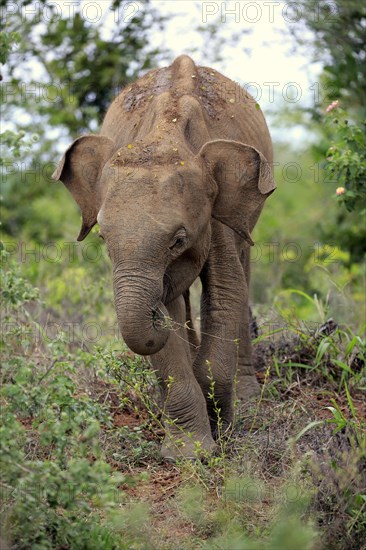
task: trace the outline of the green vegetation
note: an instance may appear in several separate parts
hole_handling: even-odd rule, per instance
[[[255,343],[258,376],[263,383],[260,401],[249,408],[237,405],[238,424],[230,435],[223,433],[218,454],[201,463],[182,462],[175,465],[163,464],[159,455],[159,445],[163,434],[158,390],[155,379],[145,360],[136,357],[112,339],[96,352],[85,350],[66,332],[51,333],[39,321],[43,313],[54,314],[53,309],[39,302],[38,291],[23,278],[18,268],[3,250],[3,320],[1,394],[2,413],[1,446],[2,523],[4,536],[18,548],[145,548],[185,547],[220,548],[314,548],[320,546],[338,548],[359,548],[363,540],[366,518],[363,464],[366,456],[366,428],[362,395],[366,387],[365,340],[351,332],[329,325],[315,333],[300,330],[298,321],[281,320],[288,334],[274,339],[272,334],[261,334]]]
[[[365,182],[366,176],[366,132],[366,121],[360,126],[349,123],[347,114],[342,110],[337,108],[337,103],[333,103],[327,109],[336,108],[337,110],[333,118],[332,122],[337,128],[335,141],[328,150],[328,154],[326,170],[329,176],[334,176],[340,186],[337,193],[349,212],[356,210],[360,212],[360,216],[365,216],[366,212],[365,210],[366,190]]]
[[[312,132],[313,144],[295,151],[287,144],[276,145],[278,189],[268,202],[256,230],[252,261],[252,302],[260,333],[254,341],[254,359],[262,391],[258,402],[245,407],[236,403],[237,423],[230,434],[222,434],[217,455],[193,463],[185,460],[173,465],[162,462],[159,450],[163,434],[159,387],[147,361],[131,353],[120,340],[116,326],[108,257],[94,230],[84,243],[75,243],[80,216],[63,186],[51,183],[50,175],[59,156],[58,148],[80,132],[94,132],[116,90],[162,59],[162,54],[150,46],[151,28],[166,24],[153,2],[146,2],[136,17],[125,17],[126,3],[116,0],[112,2],[115,27],[109,31],[104,19],[97,25],[80,16],[59,15],[55,4],[48,8],[49,23],[45,26],[35,13],[23,22],[20,9],[0,34],[2,95],[7,107],[4,117],[10,128],[1,134],[2,204],[2,289],[0,474],[2,547],[22,549],[226,548],[362,550],[366,536],[366,391],[365,286],[365,204],[364,63],[364,8],[356,1],[317,2],[324,17],[313,18],[314,0],[301,0],[303,20],[292,26],[298,48],[307,36],[306,46],[324,66],[320,87],[325,92],[308,111],[291,114]],[[30,62],[44,75],[40,89],[29,71]],[[200,30],[213,37],[218,29],[212,26]],[[325,17],[331,3],[336,14]],[[19,8],[29,5],[30,1],[17,2]],[[278,114],[281,124],[290,115]]]

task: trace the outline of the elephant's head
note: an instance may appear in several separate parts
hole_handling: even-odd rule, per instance
[[[196,156],[185,149],[184,161],[180,160],[176,147],[165,151],[155,144],[123,147],[118,150],[107,136],[87,135],[76,140],[67,150],[53,176],[64,183],[81,209],[82,225],[78,240],[83,240],[94,225],[98,222],[113,265],[115,304],[122,336],[129,347],[139,354],[151,355],[159,351],[167,340],[169,332],[163,321],[167,313],[165,305],[178,296],[197,278],[209,253],[211,234],[211,216],[227,225],[250,243],[250,232],[256,221],[266,197],[274,188],[271,169],[262,154],[252,147],[237,142],[222,140],[207,142]]]

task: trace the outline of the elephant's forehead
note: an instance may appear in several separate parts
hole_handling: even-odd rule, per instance
[[[109,188],[98,216],[98,222],[106,227],[119,227],[137,224],[146,227],[160,226],[168,231],[176,224],[192,221],[199,216],[203,215],[209,204],[202,186],[198,169],[181,169],[173,168],[163,173],[161,170],[141,171],[126,170],[122,178],[120,172],[119,177],[109,184]]]
[[[142,203],[136,204],[130,202],[120,203],[116,202],[111,209],[105,203],[98,215],[98,222],[106,236],[117,234],[126,238],[130,237],[134,240],[140,241],[149,235],[158,234],[169,234],[176,229],[182,226],[190,225],[198,214],[192,215],[184,205],[176,203],[170,205],[167,203],[158,205],[152,201],[146,200]]]
[[[140,198],[144,199],[149,198],[159,197],[159,200],[174,200],[176,198],[182,201],[183,196],[189,197],[197,192],[197,188],[200,187],[200,174],[199,169],[178,167],[152,167],[148,170],[143,170],[133,167],[123,166],[125,167],[112,168],[108,171],[107,178],[107,185],[106,202],[113,201],[117,199],[127,200],[131,199],[136,202]]]

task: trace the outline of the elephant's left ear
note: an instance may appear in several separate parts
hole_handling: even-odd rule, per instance
[[[213,179],[218,187],[218,192],[213,205],[212,216],[228,226],[253,245],[250,233],[257,220],[265,200],[276,188],[272,174],[272,169],[262,153],[250,146],[238,142],[226,140],[217,140],[206,143],[202,148],[199,154],[202,160],[205,176]]]
[[[97,215],[101,206],[102,196],[102,191],[100,183],[100,178],[104,165],[111,156],[114,148],[114,142],[106,136],[98,135],[85,135],[76,139],[69,147],[64,154],[52,176],[53,179],[62,181],[69,191],[80,208],[82,216],[82,226],[77,240],[81,241],[85,238],[97,221]]]

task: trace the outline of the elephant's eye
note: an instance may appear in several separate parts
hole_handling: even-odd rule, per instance
[[[99,238],[104,241],[104,238],[102,234],[100,233],[98,233]]]
[[[169,245],[170,250],[178,250],[184,247],[187,241],[187,236],[186,232],[184,228],[181,228],[175,235],[170,246]]]
[[[173,246],[175,248],[177,248],[183,246],[185,243],[185,239],[183,238],[177,238]]]

